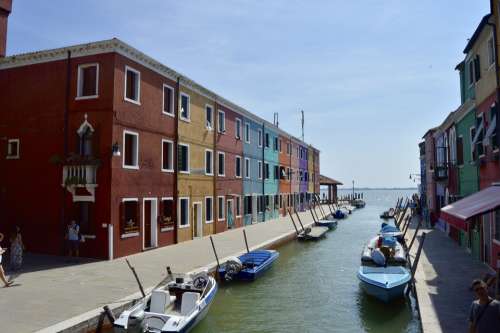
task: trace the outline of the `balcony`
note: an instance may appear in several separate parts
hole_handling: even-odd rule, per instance
[[[62,186],[66,188],[66,190],[72,194],[73,198],[73,202],[85,201],[90,202],[95,202],[95,189],[97,186],[97,173],[98,163],[90,160],[80,161],[68,161],[63,164],[62,182]]]
[[[446,181],[448,178],[448,166],[446,165],[437,165],[434,172],[434,177],[435,181]]]

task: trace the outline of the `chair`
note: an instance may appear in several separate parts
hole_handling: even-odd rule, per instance
[[[162,290],[154,290],[152,293],[150,304],[150,312],[159,313],[164,314],[166,310],[170,303],[170,295],[168,291]]]
[[[181,315],[184,316],[188,316],[195,308],[196,304],[200,297],[199,293],[193,292],[184,292],[182,296],[181,311]]]

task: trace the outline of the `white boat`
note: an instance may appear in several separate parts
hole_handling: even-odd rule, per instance
[[[155,333],[170,333],[189,332],[199,322],[205,317],[214,298],[218,288],[215,279],[207,274],[207,272],[203,272],[194,276],[184,275],[177,277],[172,281],[161,287],[155,289],[130,308],[124,312],[113,322],[114,332]]]

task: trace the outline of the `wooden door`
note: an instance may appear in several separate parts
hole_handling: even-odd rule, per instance
[[[152,230],[151,215],[151,211],[152,203],[149,199],[144,202],[144,246],[145,248],[149,248],[152,246],[151,239]]]

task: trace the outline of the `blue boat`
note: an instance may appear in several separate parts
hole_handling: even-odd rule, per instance
[[[272,250],[257,250],[248,252],[238,257],[230,258],[224,265],[219,268],[218,272],[221,279],[227,281],[235,280],[252,281],[256,279],[272,266],[274,262],[279,256],[279,252]]]
[[[358,277],[361,282],[361,286],[366,293],[377,298],[382,301],[387,303],[394,299],[399,298],[404,296],[404,292],[407,285],[411,279],[411,273],[406,267],[402,266],[372,267],[374,266],[360,266],[358,273]]]

